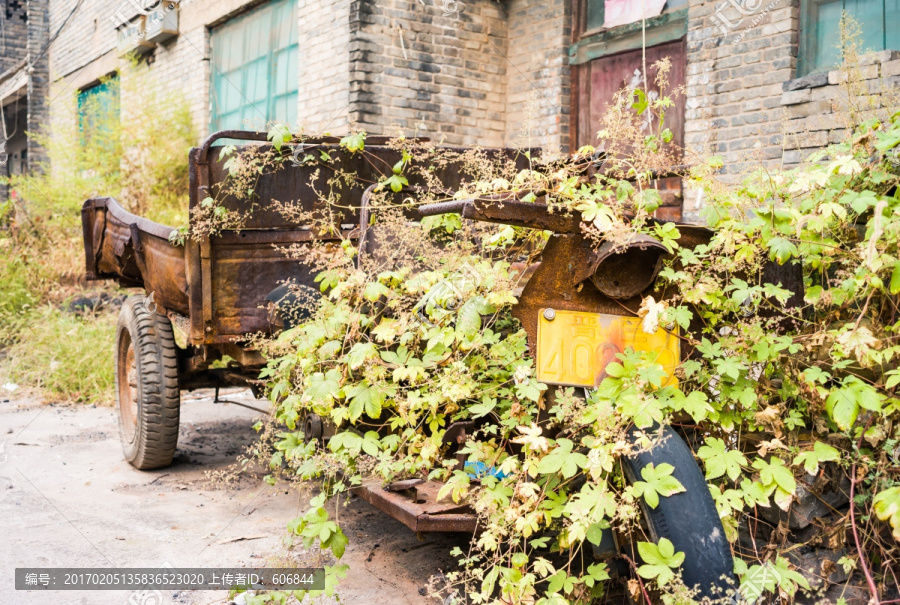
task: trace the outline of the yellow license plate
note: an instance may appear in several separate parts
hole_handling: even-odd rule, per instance
[[[605,371],[607,364],[616,360],[616,354],[623,352],[629,347],[637,351],[654,351],[659,353],[656,362],[663,366],[669,378],[664,384],[675,384],[674,372],[680,361],[680,342],[677,336],[661,328],[653,335],[643,331],[640,318],[583,312],[557,311],[548,314],[541,308],[538,325],[537,354],[537,379],[545,383],[570,386],[596,387],[606,376]]]

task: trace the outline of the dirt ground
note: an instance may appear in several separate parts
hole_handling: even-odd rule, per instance
[[[238,489],[226,489],[207,478],[207,471],[227,468],[256,435],[252,427],[259,413],[233,405],[212,402],[211,392],[184,394],[177,459],[170,468],[147,472],[134,469],[122,457],[113,407],[48,405],[29,399],[0,400],[0,604],[65,604],[138,605],[230,603],[225,592],[191,591],[138,594],[121,591],[70,592],[31,592],[14,590],[14,570],[18,567],[205,567],[268,567],[285,554],[286,523],[306,506],[308,498],[282,485],[268,486],[259,472],[242,478]],[[356,498],[339,512],[350,543],[343,560],[352,568],[340,589],[340,602],[352,604],[383,605],[436,603],[422,595],[429,578],[456,565],[448,553],[452,546],[466,544],[466,536],[433,534],[420,541],[409,529]],[[292,550],[296,561],[309,563],[314,556],[300,547]],[[247,401],[249,393],[229,395]]]

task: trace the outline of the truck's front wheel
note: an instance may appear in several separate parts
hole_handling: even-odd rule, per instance
[[[176,347],[171,324],[168,318],[156,312],[152,302],[148,305],[143,297],[135,296],[127,299],[123,305],[118,321],[116,341],[116,394],[120,436],[126,460],[138,469],[147,470],[170,465],[175,453],[179,428],[180,394],[178,383]]]

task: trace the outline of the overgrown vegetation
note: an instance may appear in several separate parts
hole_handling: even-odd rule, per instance
[[[47,162],[32,174],[12,176],[6,181],[12,196],[0,206],[0,356],[0,381],[26,387],[40,387],[50,396],[65,400],[98,402],[111,400],[113,380],[113,339],[117,311],[112,304],[118,293],[107,284],[85,282],[80,210],[85,199],[104,195],[118,199],[128,210],[164,223],[177,224],[187,216],[187,153],[194,140],[187,103],[178,95],[158,95],[145,67],[132,64],[108,84],[107,91],[88,97],[78,108],[76,92],[53,101],[69,105],[53,112],[71,118],[55,125],[52,138],[45,133],[27,133],[47,151]],[[120,94],[128,113],[119,117]]]
[[[595,175],[585,171],[596,150],[588,147],[566,161],[529,160],[528,169],[474,150],[463,154],[404,139],[393,141],[404,158],[382,177],[371,203],[371,248],[361,254],[352,241],[289,252],[318,270],[323,299],[308,303],[313,319],[258,345],[271,360],[263,374],[277,412],[259,450],[276,475],[296,481],[320,478],[323,491],[289,527],[308,548],[317,544],[339,560],[326,568],[329,595],[348,568],[339,562],[348,542],[331,508],[356,485],[418,477],[446,480],[445,494],[471,505],[480,517],[480,530],[468,552],[456,551],[461,566],[438,591],[451,602],[563,604],[602,600],[615,591],[608,564],[589,557],[605,529],[615,530],[633,575],[624,588],[636,602],[688,603],[696,596],[678,580],[685,555],[649,536],[644,511],[685,489],[665,466],[645,467],[632,483],[623,473],[622,458],[653,445],[661,425],[675,426],[695,448],[732,547],[737,586],[745,599],[786,600],[818,594],[790,557],[800,549],[825,548],[846,553],[813,575],[842,568],[877,601],[898,598],[897,560],[900,537],[900,399],[896,397],[900,290],[900,202],[895,151],[900,145],[900,112],[859,122],[845,141],[814,155],[805,166],[791,171],[759,170],[734,189],[723,186],[714,177],[721,160],[698,161],[686,176],[706,196],[706,217],[715,232],[709,241],[682,246],[679,227],[650,220],[661,199],[652,186],[651,171],[670,165],[678,157],[663,117],[673,100],[634,89],[619,94],[599,133],[604,162]],[[670,251],[656,287],[627,311],[641,318],[643,331],[671,330],[687,353],[671,380],[654,351],[626,350],[607,366],[603,382],[587,393],[540,384],[523,329],[513,315],[524,267],[537,259],[549,233],[512,227],[486,227],[451,215],[429,218],[412,230],[403,211],[420,203],[496,195],[550,205],[556,212],[580,215],[588,240],[623,244],[637,234],[654,236]],[[831,510],[806,540],[792,535],[785,520],[801,495],[844,491],[851,497]],[[772,263],[802,270],[802,297],[762,276]],[[327,444],[303,439],[301,420],[314,413],[335,425]],[[443,439],[450,423],[473,419],[477,427],[457,453]],[[319,187],[321,199],[339,208],[338,183],[355,182],[355,175],[326,171],[328,187]],[[287,203],[281,210],[333,233],[331,216],[301,213]],[[448,162],[460,165],[461,185],[450,188],[433,176]],[[259,157],[230,157],[232,173],[262,172]],[[210,229],[231,217],[209,197]],[[343,140],[344,149],[365,155],[365,141],[360,133]],[[304,592],[259,595],[256,602],[283,602]],[[277,155],[290,134],[276,127],[272,133]],[[459,469],[451,451],[478,465]],[[428,183],[426,188],[404,189],[415,179]],[[657,65],[663,89],[668,66]],[[327,170],[329,158],[309,156]],[[404,194],[400,205],[388,191]]]

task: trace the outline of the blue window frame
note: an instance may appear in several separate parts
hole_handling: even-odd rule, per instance
[[[255,127],[264,127],[264,123],[276,121],[293,125],[297,119],[299,61],[297,0],[274,0],[235,18],[211,32],[211,130],[247,128],[246,119]]]
[[[798,77],[815,72],[831,70],[841,64],[841,52],[839,47],[841,39],[840,22],[844,11],[860,24],[861,46],[863,51],[877,51],[889,49],[900,50],[900,28],[896,25],[900,17],[900,0],[804,0],[802,3],[800,44],[798,62]]]
[[[120,89],[118,75],[113,75],[102,80],[99,84],[78,91],[77,100],[79,137],[82,147],[92,144],[100,136],[101,141],[111,133],[120,116]]]

